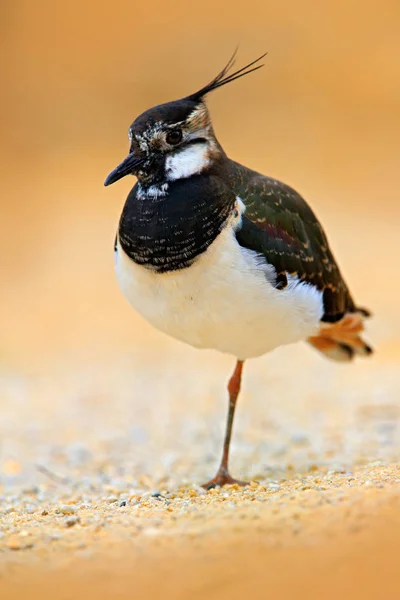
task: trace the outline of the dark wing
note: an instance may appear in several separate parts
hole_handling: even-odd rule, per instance
[[[278,181],[259,174],[231,161],[230,166],[230,180],[234,192],[244,202],[246,209],[241,229],[237,233],[238,242],[243,246],[264,255],[268,263],[273,265],[277,271],[276,288],[283,289],[287,284],[287,274],[296,275],[302,280],[314,285],[323,292],[324,312],[323,321],[334,322],[342,318],[345,313],[357,310],[329,247],[325,234],[317,218],[302,197],[288,186]]]

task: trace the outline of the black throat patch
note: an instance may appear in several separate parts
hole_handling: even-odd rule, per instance
[[[188,178],[166,183],[156,188],[152,186],[145,188],[137,183],[129,194],[122,213],[119,225],[119,238],[122,249],[134,262],[161,273],[185,268],[191,265],[199,255],[205,251],[222,230],[235,205],[235,197],[233,193],[220,177],[209,174],[199,174]]]

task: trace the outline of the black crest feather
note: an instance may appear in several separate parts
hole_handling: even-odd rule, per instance
[[[266,56],[267,53],[265,53],[244,67],[228,75],[229,72],[235,63],[236,53],[237,55],[237,48],[226,65],[218,75],[209,83],[198,91],[188,97],[188,99],[195,101],[201,100],[206,94],[235,80],[261,68],[265,65],[263,63],[253,67],[255,65]]]

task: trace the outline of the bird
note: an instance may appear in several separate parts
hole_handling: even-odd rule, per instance
[[[351,361],[354,357],[370,355],[374,350],[360,336],[370,312],[355,303],[336,262],[321,224],[308,204],[294,189],[278,180],[261,174],[229,158],[216,136],[206,100],[210,93],[263,67],[265,54],[234,72],[236,50],[225,67],[206,85],[188,96],[150,108],[135,119],[129,129],[129,154],[106,178],[103,185],[107,186],[130,174],[138,178],[127,197],[119,222],[114,248],[117,280],[124,295],[136,311],[157,329],[174,338],[199,349],[213,349],[233,356],[236,362],[228,384],[228,410],[221,461],[215,477],[203,485],[207,490],[217,486],[249,483],[232,477],[228,466],[232,429],[245,361],[265,354],[281,346],[304,341],[328,358],[341,362]]]

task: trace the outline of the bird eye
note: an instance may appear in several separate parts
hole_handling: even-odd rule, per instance
[[[179,143],[182,139],[182,130],[180,129],[173,129],[175,130],[171,130],[167,133],[166,138],[167,143],[171,145],[175,145]]]

